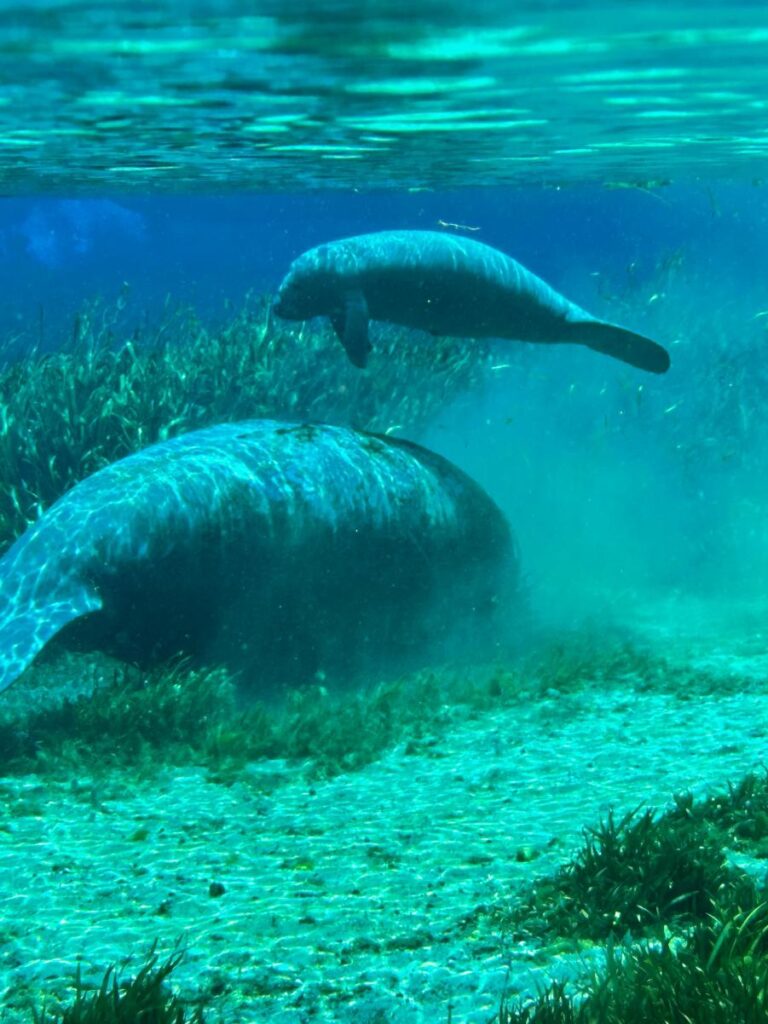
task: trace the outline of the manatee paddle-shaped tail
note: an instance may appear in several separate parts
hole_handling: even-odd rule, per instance
[[[368,319],[379,320],[423,330],[432,335],[475,338],[488,337],[540,343],[570,342],[583,345],[648,372],[663,373],[670,367],[669,354],[659,344],[629,330],[592,316],[505,253],[471,239],[439,232],[419,231],[387,231],[333,241],[306,252],[295,260],[281,284],[273,307],[278,316],[296,320],[328,315],[354,366],[365,367],[369,350]]]
[[[71,622],[102,607],[101,598],[91,588],[76,581],[67,586],[61,585],[67,581],[52,580],[49,593],[45,587],[31,587],[27,576],[18,579],[16,589],[4,600],[0,617],[0,691],[8,687],[32,661],[45,644]],[[14,590],[12,578],[2,580],[3,590]],[[69,597],[61,597],[62,591],[69,591]]]
[[[649,338],[614,324],[589,318],[590,319],[572,321],[563,327],[563,341],[571,341],[585,345],[589,348],[612,357],[640,369],[657,374],[664,374],[670,368],[670,356],[666,349]]]

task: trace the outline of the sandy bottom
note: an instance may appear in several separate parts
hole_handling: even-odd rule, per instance
[[[582,827],[595,823],[610,808],[665,807],[675,792],[702,794],[763,764],[768,726],[768,646],[758,624],[768,621],[759,610],[723,616],[672,601],[647,613],[637,627],[656,650],[697,667],[743,678],[743,690],[704,697],[643,691],[624,679],[570,696],[551,691],[541,702],[472,716],[445,711],[449,726],[415,755],[400,747],[358,773],[310,785],[301,767],[270,760],[251,765],[231,787],[211,782],[200,768],[175,769],[138,782],[118,773],[53,785],[32,776],[0,779],[4,810],[0,832],[0,1003],[5,1021],[28,1021],[28,1002],[43,993],[63,998],[79,961],[87,979],[100,980],[106,965],[132,954],[140,958],[156,938],[164,955],[180,939],[188,953],[173,977],[183,995],[213,994],[206,1019],[297,1024],[304,1021],[441,1021],[484,1023],[493,1016],[504,993],[530,993],[549,980],[583,970],[589,955],[545,959],[533,949],[511,945],[476,912],[508,899],[531,877],[555,869],[579,843]]]

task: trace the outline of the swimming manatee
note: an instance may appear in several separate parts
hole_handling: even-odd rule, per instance
[[[13,682],[57,633],[79,648],[99,648],[146,665],[182,652],[204,663],[229,665],[261,688],[305,681],[324,671],[348,678],[372,666],[388,665],[461,632],[469,636],[487,622],[500,595],[516,591],[517,555],[504,515],[478,485],[446,459],[406,441],[334,426],[249,421],[212,427],[159,443],[108,466],[74,486],[13,544],[0,561],[0,690]]]
[[[279,288],[273,309],[282,318],[301,320],[328,315],[354,366],[365,367],[371,347],[368,334],[369,319],[387,321],[439,335],[462,337],[493,337],[545,343],[569,342],[583,345],[649,372],[664,373],[671,363],[667,351],[656,342],[622,327],[593,317],[503,252],[471,239],[441,232],[403,230],[378,232],[330,242],[305,252],[294,261]]]

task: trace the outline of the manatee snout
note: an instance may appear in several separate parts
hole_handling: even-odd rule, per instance
[[[338,284],[330,274],[320,271],[308,275],[299,260],[280,284],[273,303],[273,310],[276,315],[289,320],[304,320],[319,316],[330,316],[338,306],[343,306],[342,300],[338,299]]]
[[[299,301],[301,297],[298,289],[290,286],[287,278],[280,287],[273,300],[272,305],[272,311],[281,318],[288,319],[303,319],[304,317],[298,313],[302,305]]]
[[[307,320],[320,315],[329,315],[329,310],[326,309],[328,299],[319,294],[316,289],[307,289],[297,282],[285,281],[279,290],[273,303],[273,312],[280,317],[289,320]]]

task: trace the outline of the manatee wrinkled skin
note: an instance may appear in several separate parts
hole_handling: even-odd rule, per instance
[[[503,252],[469,238],[439,232],[402,230],[378,232],[325,243],[298,256],[280,285],[273,308],[278,316],[296,321],[327,315],[354,366],[365,367],[372,347],[368,335],[369,320],[387,321],[442,336],[502,338],[541,343],[567,342],[580,344],[652,373],[666,373],[671,362],[666,349],[650,339],[592,316]]]
[[[301,682],[327,671],[350,677],[383,659],[389,662],[464,628],[470,633],[487,619],[502,591],[515,591],[518,557],[504,516],[482,489],[450,462],[414,444],[335,426],[248,421],[204,429],[155,445],[119,461],[81,481],[47,511],[0,559],[0,690],[10,685],[56,633],[79,647],[96,647],[147,665],[180,652],[206,663],[229,665],[260,688]]]

